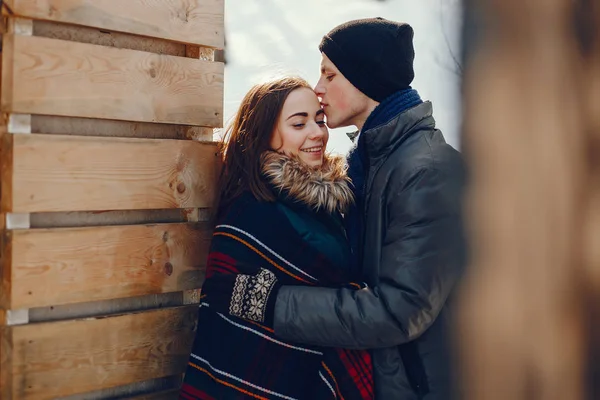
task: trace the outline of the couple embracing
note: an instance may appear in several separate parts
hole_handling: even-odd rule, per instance
[[[451,328],[452,296],[466,259],[461,213],[461,199],[465,180],[461,155],[446,143],[433,118],[431,102],[423,101],[411,84],[414,77],[413,29],[409,25],[377,17],[346,22],[324,36],[319,47],[322,56],[320,79],[314,87],[301,78],[287,77],[254,86],[245,96],[223,142],[219,203],[200,307],[197,332],[180,394],[181,399],[342,399],[439,400],[454,398]],[[346,158],[327,154],[328,128],[356,126],[353,147]]]

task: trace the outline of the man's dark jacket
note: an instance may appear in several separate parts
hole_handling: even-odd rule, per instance
[[[441,132],[435,128],[431,103],[425,102],[400,114],[387,123],[362,132],[367,157],[364,206],[364,235],[362,241],[362,276],[369,287],[361,290],[282,286],[277,297],[274,324],[276,336],[302,343],[358,349],[371,349],[373,355],[376,399],[405,400],[413,399],[444,400],[451,398],[454,366],[451,362],[450,325],[451,296],[463,269],[465,261],[465,248],[461,214],[464,179],[464,169],[460,154],[446,143]]]

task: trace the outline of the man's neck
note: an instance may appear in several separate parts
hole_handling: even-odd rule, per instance
[[[352,124],[356,126],[359,131],[361,131],[365,123],[370,115],[373,111],[379,104],[379,103],[371,99],[370,98],[367,106],[364,112],[357,116],[354,120]]]

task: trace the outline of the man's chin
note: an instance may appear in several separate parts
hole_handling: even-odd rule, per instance
[[[331,129],[339,128],[340,126],[339,122],[338,122],[334,120],[327,120],[327,127]]]
[[[353,125],[347,121],[327,118],[327,127],[331,129],[342,128],[347,127]]]

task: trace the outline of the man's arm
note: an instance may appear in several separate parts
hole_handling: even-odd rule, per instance
[[[358,290],[284,286],[279,289],[275,305],[274,326],[276,335],[284,339],[310,344],[361,349],[387,347],[401,344],[419,337],[434,322],[461,273],[464,262],[464,248],[460,214],[461,178],[448,175],[434,168],[425,168],[414,172],[406,182],[391,182],[387,205],[387,223],[379,268],[379,284],[375,287]]]

